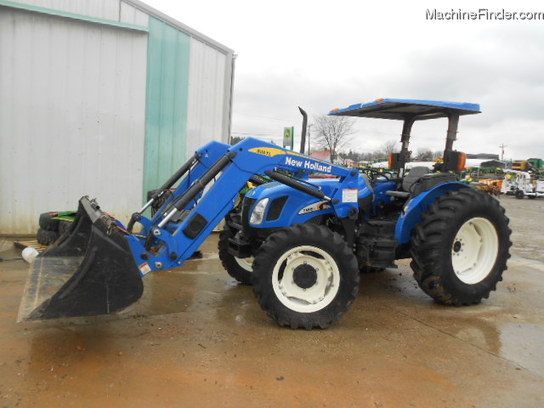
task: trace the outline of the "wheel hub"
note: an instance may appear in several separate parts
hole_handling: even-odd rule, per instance
[[[481,217],[475,217],[465,222],[459,229],[453,241],[451,252],[453,270],[459,280],[466,284],[475,284],[481,282],[491,272],[498,254],[499,245],[497,232],[494,226],[488,219]]]
[[[303,289],[308,289],[315,285],[317,281],[317,271],[311,266],[307,264],[304,264],[297,266],[293,272],[293,279],[296,285]]]
[[[454,244],[453,247],[453,251],[457,253],[458,252],[461,250],[462,244],[458,239]]]
[[[335,260],[324,250],[314,246],[304,245],[290,249],[279,258],[274,268],[272,282],[275,293],[280,301],[291,310],[301,313],[311,313],[322,309],[332,302],[338,291],[340,284],[340,272]]]

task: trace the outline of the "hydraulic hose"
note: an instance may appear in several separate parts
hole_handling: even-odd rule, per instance
[[[213,179],[230,163],[232,158],[236,156],[237,152],[229,152],[219,159],[207,172],[202,175],[200,179],[197,179],[185,193],[178,197],[172,202],[170,211],[162,221],[157,226],[161,228],[178,212],[184,209],[198,194],[202,192],[208,183]]]
[[[152,196],[140,211],[132,214],[131,218],[128,223],[127,230],[130,234],[136,222],[140,221],[142,214],[153,202],[159,198],[190,170],[192,167],[201,156],[201,153],[196,153],[173,174]]]
[[[297,181],[292,178],[285,175],[271,170],[269,170],[264,173],[275,180],[298,190],[304,192],[317,198],[326,200],[331,201],[332,199],[319,190]]]

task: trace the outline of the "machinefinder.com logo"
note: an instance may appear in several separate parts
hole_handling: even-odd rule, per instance
[[[464,11],[461,9],[453,9],[446,11],[435,9],[426,9],[426,20],[449,21],[460,21],[483,20],[513,20],[535,20],[544,21],[544,12],[531,12],[509,11],[504,9],[496,10],[490,10],[486,8],[483,8],[476,11]]]

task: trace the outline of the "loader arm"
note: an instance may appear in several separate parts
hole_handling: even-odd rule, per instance
[[[128,239],[137,265],[143,276],[152,271],[181,266],[201,245],[213,230],[233,208],[237,201],[239,192],[255,174],[266,174],[277,180],[307,193],[330,201],[336,215],[341,219],[357,213],[356,195],[352,191],[357,189],[358,171],[350,169],[301,154],[252,138],[247,138],[231,148],[192,185],[162,208],[146,230],[147,236],[129,235]],[[338,176],[340,181],[338,187],[330,197],[326,196],[318,190],[277,172],[285,170],[297,173],[305,173],[314,172]],[[202,196],[203,191],[208,184],[210,189]],[[188,208],[190,202],[196,202],[192,207]]]
[[[38,319],[105,314],[121,310],[138,300],[143,292],[142,277],[153,271],[169,269],[183,265],[201,245],[219,223],[235,206],[239,192],[253,176],[266,174],[278,181],[311,195],[329,201],[337,217],[343,219],[353,218],[358,212],[357,197],[358,171],[323,161],[248,137],[233,147],[215,141],[202,148],[170,178],[140,210],[133,214],[126,228],[121,222],[103,211],[97,203],[87,197],[81,198],[77,218],[71,231],[54,244],[52,248],[39,256],[31,267],[31,272],[20,307],[18,320]],[[280,172],[284,170],[305,176],[311,172],[331,175],[339,177],[338,187],[329,196],[299,178],[291,178]],[[167,190],[171,189],[179,182],[178,186],[151,219],[144,216],[144,211]],[[142,224],[141,232],[131,232],[136,224]]]
[[[186,163],[163,184],[140,210],[132,215],[126,230],[132,232],[133,225],[137,223],[143,224],[144,229],[141,234],[146,234],[153,223],[160,219],[161,215],[159,210],[152,220],[143,217],[144,212],[163,196],[173,189],[173,193],[165,199],[161,207],[164,207],[186,191],[191,186],[194,181],[199,179],[216,161],[226,153],[231,146],[217,141],[213,141],[199,149],[190,157]],[[174,187],[179,181],[179,185],[174,189]]]

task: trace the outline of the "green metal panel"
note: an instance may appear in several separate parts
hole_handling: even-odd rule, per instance
[[[190,44],[190,36],[151,16],[149,28],[147,78],[146,127],[144,164],[144,197],[148,190],[160,187],[183,163],[186,159],[189,66]]]

